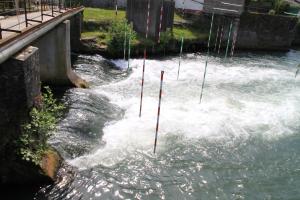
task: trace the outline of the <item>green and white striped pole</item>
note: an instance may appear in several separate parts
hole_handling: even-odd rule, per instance
[[[178,68],[177,81],[179,78],[181,64],[182,54],[184,41],[184,37],[181,37],[181,44],[180,51],[179,64]]]
[[[200,103],[201,105],[203,94],[203,90],[204,88],[206,75],[208,62],[209,53],[210,51],[209,52],[211,37],[212,31],[214,19],[214,15],[216,14],[213,13],[211,21],[210,33],[209,34],[208,47],[207,56],[205,66],[203,80],[201,90],[200,99]]]
[[[213,13],[211,21],[210,33],[209,34],[208,46],[207,57],[209,56],[210,50],[210,44],[212,32],[213,25],[214,19],[214,15],[216,14]]]
[[[125,19],[124,26],[124,48],[123,46],[124,52],[124,62],[126,58],[126,45],[127,41],[126,43],[127,35],[127,31],[126,24],[127,26],[126,21]]]
[[[232,29],[233,23],[233,21],[231,21],[229,33],[228,38],[226,50],[225,56],[225,60],[227,58],[229,46],[230,42]]]
[[[130,62],[131,48],[131,28],[130,26],[128,41],[128,66],[127,70],[129,70],[130,66]]]

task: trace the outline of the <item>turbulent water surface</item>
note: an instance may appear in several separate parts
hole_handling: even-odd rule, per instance
[[[146,60],[144,104],[142,118],[138,118],[142,68],[143,59],[136,59],[131,61],[132,68],[127,72],[127,62],[120,60],[106,60],[100,56],[79,56],[76,65],[76,72],[91,83],[91,89],[69,89],[63,98],[69,109],[65,117],[59,125],[59,129],[51,140],[51,144],[58,149],[70,165],[78,169],[73,181],[67,184],[62,181],[54,185],[45,187],[36,195],[36,199],[70,199],[74,200],[103,199],[180,199],[300,199],[300,77],[295,79],[296,66],[300,63],[300,51],[291,51],[287,53],[265,54],[241,54],[228,60],[218,57],[210,57],[204,94],[203,103],[199,105],[199,100],[204,68],[205,55],[185,54],[182,64],[180,77],[177,82],[178,56],[159,60]],[[161,69],[165,71],[157,154],[152,154],[155,131]]]

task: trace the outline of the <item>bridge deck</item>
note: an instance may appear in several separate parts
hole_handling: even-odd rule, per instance
[[[10,29],[20,31],[22,32],[31,28],[37,25],[41,24],[42,23],[32,21],[28,21],[28,27],[26,27],[25,18],[25,14],[22,14],[18,16],[13,16],[3,19],[0,20],[0,25],[2,29]],[[0,44],[4,41],[10,38],[18,36],[18,33],[5,31],[2,31],[2,39],[0,39]],[[32,19],[38,21],[42,21],[41,14],[41,12],[31,12],[33,13],[28,13],[27,16],[28,19]],[[43,23],[47,22],[53,18],[52,16],[47,16],[52,14],[51,10],[47,11],[42,12],[47,15],[43,15]],[[61,10],[62,13],[60,13],[56,12],[54,13],[54,17],[61,16],[63,12],[68,12],[65,10]]]

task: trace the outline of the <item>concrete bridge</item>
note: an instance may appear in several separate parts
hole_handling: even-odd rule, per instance
[[[28,16],[35,18],[26,28],[23,22],[20,26],[14,27],[17,32],[5,31],[18,19],[15,17],[11,17],[1,20],[2,39],[0,39],[0,145],[0,155],[1,161],[6,162],[5,159],[10,155],[12,150],[10,144],[18,139],[21,133],[22,126],[28,119],[28,114],[32,107],[39,103],[41,95],[41,83],[63,86],[69,86],[86,87],[86,82],[73,72],[71,66],[71,51],[76,51],[80,41],[83,6],[62,11],[54,16],[50,16],[45,15],[43,19],[35,13],[30,13]],[[0,175],[6,174],[6,172],[0,166]],[[25,19],[22,14],[19,20]],[[4,181],[1,175],[0,182]]]

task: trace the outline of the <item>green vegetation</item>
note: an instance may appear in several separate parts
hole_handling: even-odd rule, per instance
[[[187,28],[181,27],[174,27],[173,30],[174,37],[176,40],[180,40],[183,35],[186,38],[184,39],[197,40],[195,39],[206,40],[208,37],[208,33],[201,33],[197,28],[191,27]]]
[[[136,33],[133,29],[133,27],[132,25],[128,25],[127,20],[122,20],[124,21],[114,21],[111,26],[109,30],[108,49],[109,52],[113,54],[123,52],[124,48],[124,44],[125,36],[126,33],[126,37],[127,45],[129,40],[130,40],[132,45],[133,43],[131,42],[136,41]]]
[[[295,3],[284,0],[246,0],[246,7],[249,8],[247,7],[257,8],[259,13],[261,9],[266,10],[264,9],[269,9],[269,11],[268,13],[273,15],[276,14],[285,14],[285,12],[290,12],[296,14],[298,13],[299,9],[299,5]],[[251,8],[250,10],[252,10]]]
[[[132,47],[133,51],[139,46],[144,46],[152,48],[156,45],[160,51],[165,49],[168,43],[174,42],[176,43],[180,43],[181,37],[184,36],[186,41],[197,40],[205,40],[209,37],[206,30],[201,30],[198,26],[194,26],[193,23],[197,24],[197,22],[193,22],[193,20],[187,20],[184,18],[179,13],[175,13],[174,17],[174,21],[180,25],[175,24],[173,30],[169,30],[165,33],[161,33],[161,40],[160,44],[156,44],[156,42],[152,39],[145,39],[144,35],[140,35],[133,32],[132,27],[127,24],[127,22],[125,26],[125,10],[118,11],[118,17],[115,16],[115,10],[109,9],[89,8],[85,8],[84,15],[84,30],[82,34],[82,38],[95,38],[98,44],[99,45],[104,47],[107,46],[108,52],[113,55],[120,55],[124,49],[124,45],[125,29],[127,33],[127,46],[128,44],[128,34],[130,29],[133,33],[132,38]],[[182,26],[186,23],[185,27]],[[186,21],[189,21],[188,25]]]
[[[41,104],[39,108],[33,108],[30,114],[31,121],[23,126],[23,131],[22,135],[18,144],[20,152],[19,152],[24,160],[33,162],[37,165],[39,165],[44,154],[49,148],[47,141],[51,136],[56,127],[56,125],[62,114],[62,110],[65,109],[63,105],[58,103],[54,98],[52,93],[49,87],[45,87],[45,91],[42,96],[42,100]]]
[[[107,22],[111,22],[115,20],[116,19],[122,21],[124,18],[125,20],[125,11],[121,10],[118,11],[118,14],[116,18],[115,11],[115,10],[106,9],[94,8],[85,8],[84,11],[84,21],[90,21]]]

